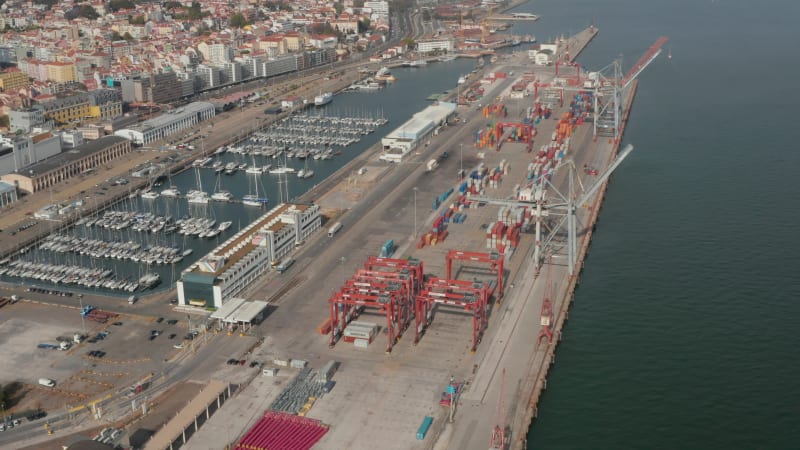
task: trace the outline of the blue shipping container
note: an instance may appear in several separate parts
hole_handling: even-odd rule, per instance
[[[426,416],[423,420],[417,432],[416,436],[418,440],[424,440],[429,429],[432,424],[433,420],[432,416]]]

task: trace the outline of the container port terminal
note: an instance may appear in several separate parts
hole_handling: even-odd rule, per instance
[[[130,396],[144,402],[164,392],[176,393],[185,379],[209,386],[205,395],[183,388],[194,403],[176,406],[171,418],[163,418],[149,448],[164,448],[187,441],[185,448],[280,448],[280,429],[295,429],[309,439],[302,448],[408,448],[454,449],[521,448],[541,395],[601,206],[607,179],[633,148],[619,146],[637,87],[636,77],[661,51],[658,42],[624,75],[617,63],[589,74],[572,62],[598,32],[592,27],[565,41],[553,66],[532,66],[526,53],[506,56],[474,75],[484,81],[472,80],[440,104],[453,100],[453,109],[407,147],[377,145],[298,200],[317,205],[326,221],[321,230],[307,234],[292,255],[293,264],[267,273],[235,295],[268,303],[262,323],[252,326],[255,317],[227,320],[243,310],[218,308],[215,319],[187,304],[175,306],[175,315],[193,317],[182,333],[201,330],[182,347],[137,363],[148,372],[146,397]],[[131,408],[129,396],[116,393],[72,400],[68,409],[53,410],[46,432],[40,424],[16,431],[28,432],[29,442],[45,441],[52,432],[123,425]],[[123,317],[125,326],[156,327],[146,309],[169,295],[158,294],[126,309],[92,294],[82,298]],[[70,303],[5,286],[1,294],[24,297],[3,312],[52,309]],[[254,366],[240,368],[230,362],[239,355]],[[135,349],[128,349],[130,360],[119,355],[118,364],[135,360]],[[399,157],[391,164],[381,157],[392,152]],[[0,436],[0,445],[11,442],[8,434]],[[145,374],[130,374],[130,380],[140,380]],[[93,423],[90,412],[105,419]],[[86,370],[78,363],[63,367]],[[72,327],[82,326],[77,313]],[[112,364],[100,362],[99,372]]]

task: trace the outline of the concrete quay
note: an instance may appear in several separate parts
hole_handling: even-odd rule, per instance
[[[562,325],[575,282],[567,276],[563,245],[555,247],[553,259],[537,274],[531,263],[533,237],[525,234],[507,269],[505,300],[492,308],[488,330],[474,355],[471,351],[471,318],[458,312],[440,310],[418,344],[414,345],[411,327],[388,355],[384,352],[386,336],[379,334],[369,348],[363,349],[341,342],[329,349],[327,337],[316,334],[313,328],[330,314],[327,299],[387,239],[394,239],[399,247],[395,257],[412,256],[424,261],[426,274],[444,276],[444,256],[449,249],[485,252],[485,226],[496,220],[496,206],[465,209],[468,219],[462,224],[450,224],[448,240],[434,247],[416,248],[417,237],[426,231],[441,209],[431,210],[431,199],[456,184],[455,174],[462,165],[468,171],[481,162],[492,168],[505,158],[511,168],[498,188],[487,188],[486,196],[504,198],[524,178],[530,157],[522,144],[506,143],[501,151],[474,148],[471,138],[476,130],[486,125],[474,106],[458,108],[462,123],[445,127],[428,148],[421,148],[401,164],[390,165],[375,161],[375,153],[358,162],[368,169],[362,177],[343,177],[338,185],[315,200],[326,210],[344,212],[337,219],[345,226],[334,238],[318,236],[303,245],[292,269],[282,275],[268,275],[245,296],[270,299],[277,291],[282,293],[274,302],[276,308],[262,327],[271,342],[270,348],[281,357],[305,359],[316,370],[332,359],[341,362],[333,391],[318,399],[308,415],[331,426],[316,449],[425,448],[486,449],[500,396],[502,372],[506,372],[504,396],[507,422],[512,428],[512,440],[517,449],[522,445],[529,421],[533,393],[541,390],[542,370],[548,367],[555,344],[534,347],[539,331],[539,315],[547,287],[541,274],[551,273],[555,288],[552,297]],[[602,170],[612,158],[618,143],[592,139],[591,126],[581,125],[573,136],[569,156],[578,168],[587,163]],[[446,412],[437,402],[451,375],[469,384],[459,401],[454,424],[446,423]],[[520,115],[529,102],[508,98],[507,93],[514,79],[489,84],[485,99],[500,97],[509,110],[509,122]],[[595,194],[594,206],[578,211],[583,251],[588,243],[591,227],[603,193]],[[522,72],[530,70],[526,55],[518,55],[491,69]],[[434,416],[434,425],[424,441],[413,439],[416,429],[425,415]],[[434,173],[425,172],[424,161],[446,150],[450,155]],[[241,436],[253,419],[245,421],[225,420],[231,434]],[[484,277],[488,275],[463,264],[455,270],[459,278]],[[540,123],[536,149],[554,130],[553,120]],[[240,393],[245,399],[258,398],[260,382],[251,384]],[[535,75],[546,83],[553,75],[553,68],[534,68]],[[383,317],[366,312],[358,320],[382,323]],[[558,173],[552,182],[563,187],[565,174]],[[229,414],[238,414],[230,402]]]

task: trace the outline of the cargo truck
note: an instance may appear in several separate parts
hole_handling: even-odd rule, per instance
[[[436,159],[432,159],[428,161],[427,166],[427,171],[431,172],[437,168],[439,164],[437,160]]]
[[[340,222],[336,222],[329,228],[328,233],[328,237],[332,237],[342,228],[342,224]]]
[[[288,258],[284,260],[275,268],[279,272],[277,273],[282,273],[286,271],[294,262],[293,258]]]

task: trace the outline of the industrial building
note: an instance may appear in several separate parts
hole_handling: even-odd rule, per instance
[[[242,298],[232,298],[210,316],[210,318],[218,321],[219,325],[218,329],[228,328],[228,332],[232,332],[235,327],[240,327],[244,333],[255,323],[259,322],[263,317],[265,310],[269,303],[265,301],[248,301]]]
[[[172,134],[191,127],[202,121],[212,118],[215,114],[215,109],[213,104],[208,102],[194,102],[171,112],[169,112],[127,128],[119,130],[114,133],[117,136],[131,140],[135,145],[145,145],[157,140],[162,139]]]
[[[416,114],[409,120],[382,139],[383,152],[379,159],[388,162],[401,162],[404,156],[419,146],[427,137],[436,132],[437,128],[446,123],[449,118],[455,114],[456,104],[448,102],[439,102]]]
[[[17,201],[18,197],[17,189],[15,185],[0,181],[0,209],[1,209]]]
[[[422,54],[428,53],[436,51],[442,51],[449,52],[453,51],[454,47],[454,41],[451,39],[445,39],[442,38],[438,39],[425,39],[417,41],[418,52]]]
[[[62,182],[102,165],[107,164],[124,155],[131,152],[132,147],[130,141],[121,137],[113,136],[107,136],[80,146],[25,168],[22,172],[3,175],[0,180],[16,185],[19,189],[30,193],[34,193],[53,187]],[[60,143],[60,138],[55,137]]]
[[[320,210],[319,205],[279,204],[257,220],[241,230],[196,263],[183,271],[181,279],[176,283],[179,303],[185,305],[222,307],[231,298],[239,293],[270,267],[270,263],[275,263],[287,255],[321,226]]]
[[[61,153],[61,141],[60,137],[48,131],[41,133],[25,135],[13,135],[0,137],[0,176],[21,171],[29,165],[34,164]]]

